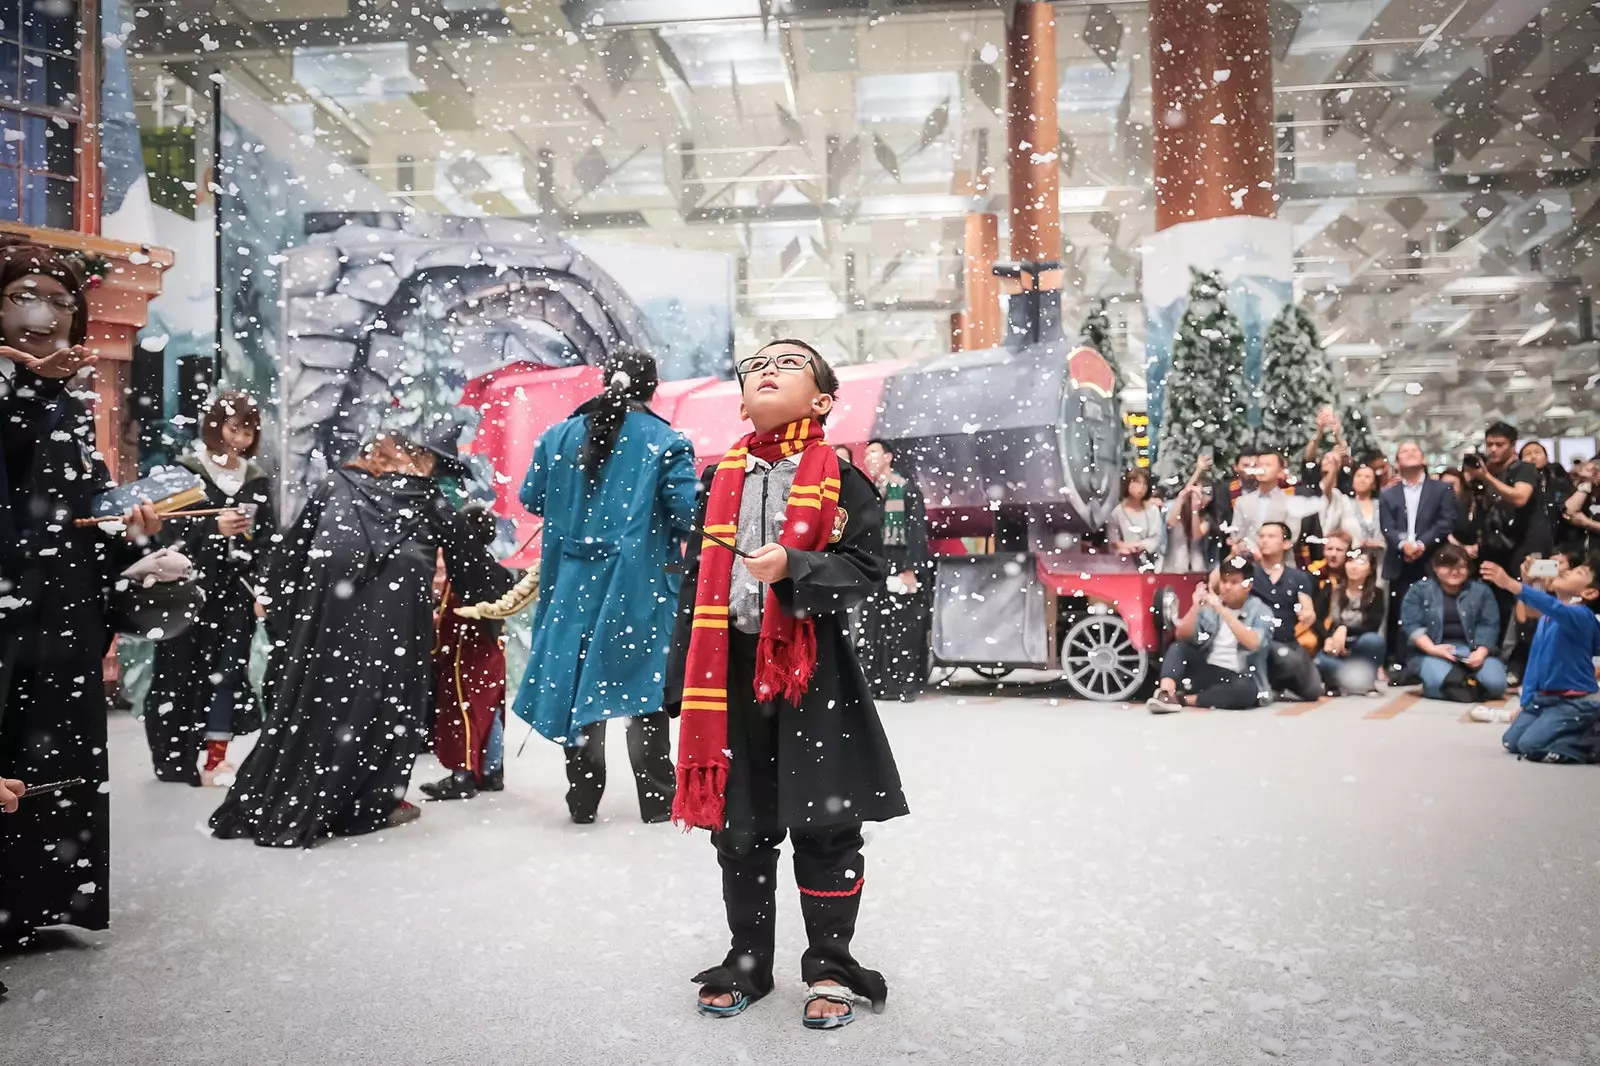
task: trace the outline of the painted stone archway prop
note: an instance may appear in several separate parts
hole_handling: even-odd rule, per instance
[[[350,458],[375,426],[404,427],[456,407],[468,380],[517,363],[556,367],[598,364],[619,347],[651,347],[650,330],[638,306],[609,274],[551,230],[536,223],[394,212],[365,216],[286,251],[282,268],[283,349],[279,374],[280,426],[280,505],[287,521],[297,515],[309,490],[327,471]]]

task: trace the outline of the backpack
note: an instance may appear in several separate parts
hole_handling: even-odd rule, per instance
[[[1474,675],[1461,663],[1454,663],[1440,687],[1442,699],[1452,702],[1465,703],[1477,703],[1482,701],[1484,690],[1482,685]]]

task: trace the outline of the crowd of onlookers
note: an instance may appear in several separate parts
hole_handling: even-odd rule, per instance
[[[1246,710],[1276,698],[1309,701],[1327,694],[1376,694],[1385,684],[1420,685],[1423,696],[1474,704],[1473,718],[1508,720],[1493,704],[1519,684],[1524,710],[1550,698],[1574,701],[1586,737],[1600,718],[1593,659],[1600,657],[1600,622],[1592,622],[1600,591],[1600,465],[1590,458],[1565,471],[1536,440],[1519,447],[1517,429],[1500,421],[1485,429],[1482,448],[1462,456],[1460,465],[1431,473],[1419,444],[1405,441],[1393,455],[1351,453],[1334,412],[1324,409],[1304,453],[1291,459],[1271,449],[1240,455],[1227,473],[1219,473],[1210,454],[1200,456],[1186,482],[1166,482],[1164,499],[1144,469],[1129,471],[1106,531],[1107,548],[1149,570],[1210,573],[1176,623],[1176,641],[1166,654],[1151,710],[1162,714],[1191,706]],[[1552,677],[1551,648],[1565,665],[1560,688],[1540,688]]]

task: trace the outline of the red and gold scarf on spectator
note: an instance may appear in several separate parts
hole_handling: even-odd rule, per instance
[[[727,732],[730,593],[734,552],[707,537],[702,544],[681,711],[674,822],[687,828],[723,829],[724,798],[729,762]],[[774,464],[782,459],[800,456],[778,544],[799,551],[824,551],[832,536],[840,492],[840,469],[837,454],[826,445],[821,424],[809,417],[769,433],[751,433],[739,441],[717,466],[705,506],[704,533],[735,544],[748,456]],[[757,648],[754,695],[761,703],[781,698],[795,704],[803,697],[816,664],[816,638],[813,620],[787,616],[768,589]]]

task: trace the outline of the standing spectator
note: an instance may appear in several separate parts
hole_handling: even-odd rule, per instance
[[[1252,594],[1253,560],[1237,556],[1223,563],[1216,576],[1216,592],[1203,583],[1196,587],[1191,606],[1175,627],[1178,639],[1164,654],[1158,691],[1146,704],[1151,713],[1166,714],[1188,707],[1205,707],[1226,710],[1245,710],[1267,705],[1271,697],[1266,661],[1274,622],[1270,609]]]
[[[1402,637],[1400,621],[1404,599],[1411,586],[1429,576],[1432,556],[1446,541],[1455,527],[1457,513],[1453,493],[1442,482],[1428,477],[1422,449],[1414,440],[1401,443],[1396,456],[1401,481],[1383,490],[1380,496],[1380,524],[1387,546],[1381,574],[1389,585],[1387,633],[1391,665],[1402,663],[1408,654],[1409,641]]]
[[[1567,541],[1568,534],[1564,507],[1576,488],[1573,480],[1561,465],[1551,461],[1543,444],[1537,441],[1528,441],[1519,451],[1519,460],[1537,471],[1537,496],[1539,504],[1539,520],[1542,525],[1541,533],[1544,537],[1539,550],[1548,550]]]
[[[855,466],[855,458],[853,450],[850,446],[841,444],[834,446],[834,450],[840,461],[849,465]]]
[[[1337,457],[1335,465],[1336,487],[1342,491],[1348,491],[1351,476],[1350,451],[1343,434],[1341,423],[1331,407],[1326,405],[1318,411],[1313,434],[1305,450],[1301,479],[1303,483],[1318,484],[1329,470],[1328,463],[1330,457]],[[1333,436],[1334,444],[1326,453],[1322,453],[1322,444],[1328,433]],[[1324,521],[1324,531],[1329,528]]]
[[[1518,572],[1522,560],[1530,551],[1543,550],[1548,534],[1539,511],[1538,470],[1515,457],[1517,429],[1501,421],[1486,429],[1482,454],[1470,454],[1463,458],[1463,475],[1473,496],[1480,562],[1493,561],[1513,572]],[[1494,591],[1501,610],[1502,631],[1509,623],[1514,597],[1498,587]]]
[[[1506,669],[1494,653],[1500,639],[1499,610],[1489,586],[1470,578],[1470,563],[1464,551],[1447,544],[1433,555],[1433,576],[1421,579],[1408,589],[1401,608],[1401,624],[1411,650],[1406,675],[1420,679],[1425,697],[1465,703],[1502,697],[1507,685]]]
[[[1350,476],[1350,493],[1343,492],[1337,485],[1338,470],[1324,468],[1322,526],[1325,538],[1335,530],[1345,531],[1352,545],[1371,553],[1380,573],[1387,546],[1382,532],[1377,475],[1370,465],[1363,463],[1357,465]]]
[[[1211,500],[1208,476],[1213,466],[1211,455],[1201,455],[1197,461],[1195,470],[1187,484],[1178,492],[1166,510],[1166,543],[1161,565],[1163,572],[1180,573],[1210,570],[1210,560],[1206,558],[1210,530],[1209,507]]]
[[[1600,620],[1595,611],[1600,604],[1600,556],[1590,555],[1576,565],[1564,565],[1556,578],[1541,579],[1540,587],[1513,579],[1493,562],[1483,566],[1484,579],[1517,595],[1519,604],[1541,615],[1521,692],[1522,709],[1502,739],[1507,750],[1525,758],[1550,763],[1594,762],[1600,751],[1600,699],[1597,694],[1594,660],[1600,657]]]
[[[933,563],[929,548],[925,501],[915,482],[894,468],[895,454],[886,442],[874,439],[863,451],[864,471],[875,484],[883,503],[883,543],[889,578],[873,592],[861,609],[863,668],[875,698],[911,702],[921,693],[927,678],[929,633],[931,628]]]
[[[1111,511],[1108,532],[1112,550],[1120,556],[1137,560],[1142,569],[1153,569],[1160,546],[1163,526],[1159,508],[1150,505],[1150,477],[1146,470],[1134,469],[1127,472],[1122,479],[1121,502]]]
[[[1392,465],[1386,455],[1380,452],[1373,452],[1361,458],[1362,463],[1372,468],[1376,477],[1379,493],[1396,484],[1402,479],[1402,473],[1397,465]]]
[[[1257,555],[1259,531],[1267,524],[1278,523],[1286,528],[1289,547],[1298,541],[1304,519],[1318,511],[1321,505],[1317,498],[1288,494],[1283,487],[1284,463],[1281,454],[1267,449],[1256,456],[1255,489],[1242,494],[1234,504],[1230,546],[1237,553]]]
[[[1460,469],[1452,467],[1441,470],[1439,480],[1450,488],[1457,508],[1454,528],[1446,541],[1463,549],[1471,559],[1476,560],[1478,552],[1476,527],[1472,515],[1472,499]]]
[[[1324,628],[1327,635],[1316,661],[1326,685],[1335,691],[1372,693],[1379,675],[1386,642],[1383,624],[1385,609],[1384,598],[1377,586],[1377,579],[1371,553],[1355,547],[1343,559],[1343,579],[1331,587],[1324,619]]]
[[[235,769],[225,758],[233,735],[258,730],[261,717],[247,674],[257,620],[254,587],[265,574],[265,563],[275,530],[268,474],[253,461],[260,444],[260,413],[254,400],[243,392],[225,392],[206,411],[194,449],[176,462],[201,477],[207,498],[195,509],[226,509],[217,516],[171,519],[164,539],[192,561],[205,596],[197,621],[181,635],[155,645],[151,687],[145,702],[144,726],[157,779],[197,786],[231,785]],[[196,763],[202,746],[206,752],[203,770]]]
[[[516,714],[565,750],[569,813],[575,824],[593,823],[605,786],[605,727],[612,718],[628,720],[627,739],[642,819],[647,823],[668,822],[676,789],[667,715],[662,703],[667,657],[680,583],[664,570],[695,521],[696,485],[692,444],[647,407],[659,384],[656,362],[646,353],[624,350],[606,366],[604,391],[540,437],[520,498],[530,513],[543,516],[541,584],[528,667],[515,703]]]
[[[1564,520],[1567,531],[1566,545],[1585,554],[1600,552],[1600,462],[1590,459],[1578,464],[1573,473],[1574,490],[1564,503]]]

